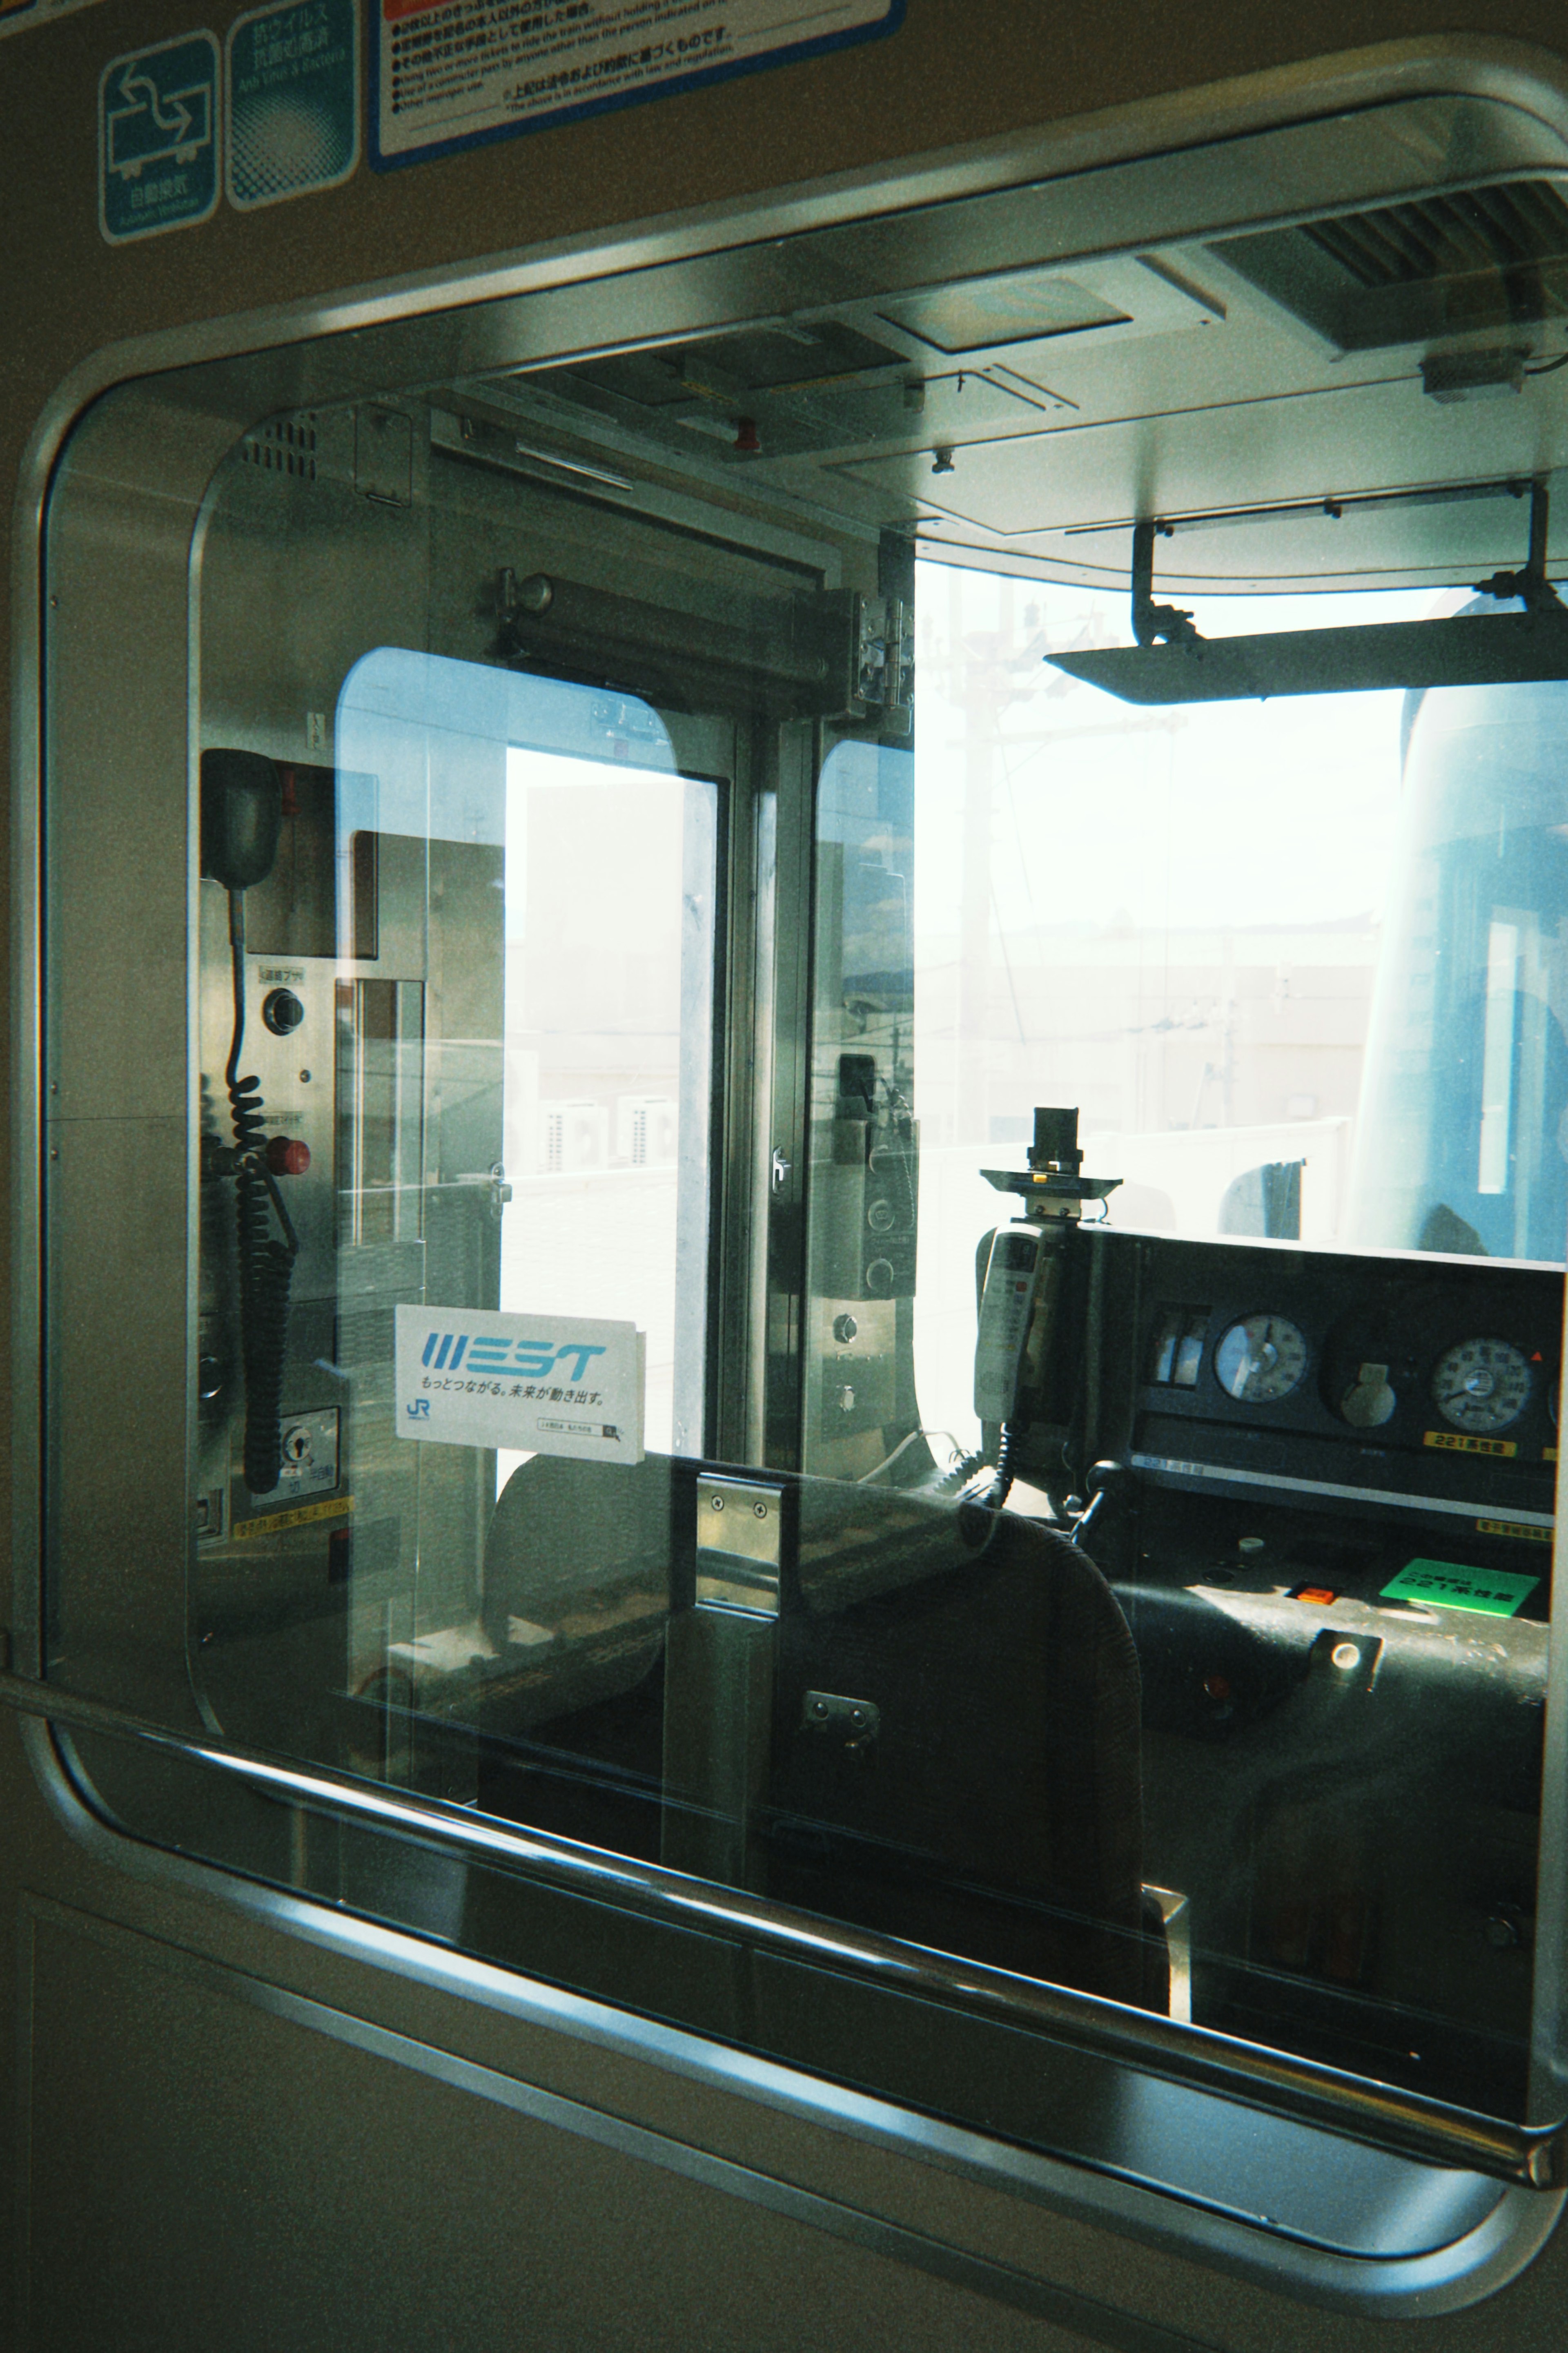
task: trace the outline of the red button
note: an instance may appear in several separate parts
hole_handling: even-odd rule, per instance
[[[308,1146],[301,1141],[275,1135],[267,1145],[265,1155],[268,1167],[276,1176],[297,1176],[305,1173],[310,1166],[310,1154]]]
[[[1294,1589],[1293,1597],[1313,1607],[1327,1607],[1331,1605],[1338,1597],[1333,1589],[1320,1587],[1303,1586]]]

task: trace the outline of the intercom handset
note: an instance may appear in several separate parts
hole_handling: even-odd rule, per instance
[[[1086,1200],[1103,1200],[1121,1180],[1083,1176],[1076,1109],[1036,1108],[1034,1138],[1024,1171],[984,1170],[993,1186],[1023,1197],[1024,1216],[994,1232],[982,1244],[984,1276],[980,1297],[974,1379],[974,1410],[984,1425],[997,1430],[992,1483],[981,1499],[992,1509],[1000,1509],[1014,1481],[1017,1444],[1040,1412],[1047,1388],[1061,1388],[1059,1359],[1079,1360],[1082,1336],[1066,1330],[1065,1304],[1073,1292],[1066,1278],[1067,1253]]]
[[[1042,1235],[1039,1226],[1022,1221],[994,1231],[980,1305],[974,1369],[974,1412],[983,1422],[1012,1423],[1020,1412],[1026,1359],[1042,1271]]]
[[[201,756],[201,869],[227,892],[234,1008],[232,1038],[224,1074],[231,1110],[232,1146],[207,1155],[213,1175],[232,1175],[235,1181],[240,1337],[245,1398],[243,1470],[247,1488],[253,1496],[269,1495],[279,1484],[282,1464],[281,1406],[291,1278],[300,1243],[276,1180],[279,1169],[297,1170],[300,1146],[266,1134],[264,1107],[257,1079],[238,1069],[245,1040],[246,891],[267,881],[277,857],[283,814],[281,780],[274,761],[243,750],[209,750]]]

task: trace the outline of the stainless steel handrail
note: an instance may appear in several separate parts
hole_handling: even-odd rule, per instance
[[[1520,2186],[1553,2190],[1568,2183],[1568,2119],[1536,2128],[1488,2117],[1282,2052],[840,1924],[653,1864],[495,1821],[438,1799],[413,1797],[349,1776],[185,1735],[8,1671],[0,1671],[0,1702],[52,1725],[138,1743],[245,1780],[281,1800],[354,1818],[398,1834],[514,1866],[560,1885],[683,1916],[854,1977],[1028,2025],[1076,2048],[1244,2105],[1254,2105],[1426,2164],[1471,2170]]]

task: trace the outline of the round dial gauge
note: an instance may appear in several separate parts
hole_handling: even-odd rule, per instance
[[[1307,1366],[1307,1342],[1299,1326],[1282,1316],[1258,1313],[1232,1324],[1222,1336],[1215,1350],[1215,1369],[1218,1381],[1232,1398],[1249,1403],[1272,1402],[1289,1395],[1300,1383]]]
[[[1471,1434],[1491,1434],[1509,1427],[1523,1410],[1531,1392],[1531,1371],[1523,1352],[1509,1342],[1491,1338],[1472,1338],[1460,1343],[1444,1354],[1434,1372],[1430,1393],[1441,1415],[1453,1427]]]

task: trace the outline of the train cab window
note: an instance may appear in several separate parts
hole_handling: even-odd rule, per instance
[[[1232,480],[1234,411],[1318,394],[1324,367],[1245,238],[1090,269],[1024,322],[988,280],[932,290],[893,233],[822,251],[816,300],[716,329],[651,270],[609,328],[532,297],[146,378],[89,410],[59,460],[47,519],[39,1099],[43,1599],[38,1657],[91,1802],[122,1831],[980,2135],[1255,2217],[1281,2238],[1369,2256],[1428,2248],[1561,2170],[1559,1798],[1544,1768],[1568,1199],[1568,814],[1557,756],[1568,635],[1550,579],[1546,490],[1504,470],[1441,482],[1419,385],[1342,440],[1310,410],[1341,501],[1279,440]],[[1091,396],[1146,419],[1178,360],[1193,400],[1169,493],[1061,458]],[[1376,2178],[1357,2220],[1325,2216],[1310,2150],[1326,2130]],[[129,509],[148,546],[132,646],[115,568]]]
[[[885,749],[826,773],[817,822],[825,872],[858,858],[857,882],[819,901],[843,944],[841,967],[819,952],[816,1069],[833,1112],[816,1156],[821,1406],[807,1419],[808,1458],[881,1485],[909,1460],[852,1433],[876,1372],[870,1318],[908,1313],[921,1437],[889,1429],[938,1486],[1072,1530],[1109,1575],[1142,1661],[1144,1873],[1191,1896],[1194,2017],[1477,2105],[1527,2094],[1530,1972],[1518,1960],[1534,1885],[1568,1169],[1562,1148],[1560,844],[1549,823],[1550,690],[1523,685],[1132,706],[1050,659],[1109,644],[1120,617],[1109,598],[928,562],[916,568],[921,727],[912,758]],[[1205,638],[1418,621],[1438,600],[1389,596],[1193,600]],[[1489,1727],[1472,1685],[1444,1729],[1435,1660],[1494,1639],[1510,1696]],[[878,997],[890,959],[868,915],[904,946],[905,997]],[[912,1225],[918,1180],[919,1262],[901,1282],[891,1241]],[[863,1306],[879,1283],[903,1308]],[[838,1236],[861,1238],[846,1275]],[[996,1297],[1022,1302],[1009,1333]]]
[[[923,1206],[914,1339],[923,1413],[966,1451],[977,1439],[958,1335],[973,1313],[968,1268],[997,1206],[982,1167],[1027,1145],[1037,1097],[1079,1105],[1086,1164],[1119,1180],[1090,1214],[1112,1229],[1558,1263],[1568,1227],[1568,1069],[1562,1061],[1562,849],[1548,781],[1553,689],[1522,685],[1129,708],[1050,659],[1112,642],[1121,617],[1112,597],[929,564],[920,566],[922,717],[914,792],[921,850],[913,965]],[[1193,617],[1208,637],[1387,624],[1459,609],[1465,597],[1383,594],[1194,598]],[[1205,1314],[1173,1303],[1162,1313],[1155,1381],[1183,1388],[1197,1384]]]
[[[409,1713],[457,1667],[523,1665],[552,1630],[486,1598],[480,1547],[498,1493],[542,1445],[577,1460],[632,1462],[700,1427],[708,1260],[708,1131],[718,785],[679,776],[668,731],[637,699],[414,652],[375,649],[350,671],[335,711],[335,765],[279,764],[232,745],[203,751],[200,786],[205,1236],[195,1490],[196,1637],[203,1695],[220,1718],[276,1744],[282,1724],[275,1684],[253,1684],[258,1616],[341,1635],[333,1588],[349,1598],[347,1699],[396,1691]]]

